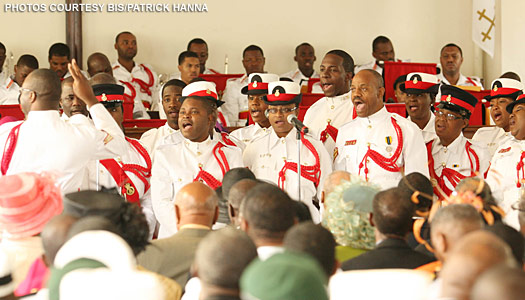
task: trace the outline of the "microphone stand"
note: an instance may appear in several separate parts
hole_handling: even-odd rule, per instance
[[[298,167],[297,165],[298,183],[298,201],[301,202],[301,184],[300,186],[301,178],[301,158],[300,160],[301,154],[301,142],[302,144],[301,137],[301,130],[300,130],[296,128],[297,132],[296,134],[297,144],[297,153],[298,157],[297,161]]]

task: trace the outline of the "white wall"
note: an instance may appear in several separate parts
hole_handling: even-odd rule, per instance
[[[116,58],[116,52],[113,47],[115,35],[120,31],[129,30],[137,35],[139,46],[137,61],[151,63],[158,73],[170,73],[176,70],[178,54],[185,49],[187,42],[194,37],[202,37],[208,42],[210,51],[209,66],[223,72],[225,55],[229,56],[229,73],[243,73],[241,61],[242,50],[251,43],[262,46],[266,57],[266,71],[276,73],[283,73],[295,67],[293,59],[295,45],[307,40],[315,47],[318,59],[316,63],[317,69],[323,56],[328,50],[340,48],[349,52],[357,63],[365,63],[371,60],[371,42],[376,35],[386,35],[392,39],[398,58],[409,58],[414,62],[438,62],[439,51],[444,44],[451,42],[459,44],[463,49],[465,59],[462,68],[464,74],[480,76],[486,75],[488,83],[502,69],[513,69],[525,77],[525,62],[522,58],[518,45],[525,29],[520,13],[525,5],[521,0],[505,0],[502,12],[505,19],[501,25],[503,39],[500,52],[494,59],[484,56],[481,60],[471,39],[471,0],[395,0],[374,0],[362,1],[352,0],[298,1],[206,0],[207,5],[209,13],[83,13],[84,62],[90,53],[97,51],[105,53],[113,62]],[[37,56],[43,67],[47,66],[47,52],[49,45],[57,41],[65,41],[65,17],[63,13],[5,13],[1,8],[0,25],[3,29],[0,39],[14,54],[15,60],[23,53],[31,53]],[[83,3],[128,3],[122,0],[84,0]],[[148,3],[171,3],[175,1],[157,0]],[[48,3],[56,2],[42,0],[37,3]]]

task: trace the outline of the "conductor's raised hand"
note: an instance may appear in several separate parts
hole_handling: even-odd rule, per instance
[[[68,65],[68,69],[74,80],[73,85],[73,91],[76,96],[84,102],[85,102],[89,109],[92,105],[99,103],[95,96],[87,78],[83,75],[75,59],[73,59]]]

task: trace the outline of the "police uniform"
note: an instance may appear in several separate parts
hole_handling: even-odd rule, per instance
[[[458,137],[448,146],[444,146],[439,138],[427,143],[428,163],[432,183],[434,187],[434,193],[441,199],[451,194],[460,180],[467,177],[479,176],[485,176],[488,169],[491,156],[490,155],[487,148],[482,144],[467,140],[461,132]],[[445,85],[441,87],[442,99],[437,109],[445,109],[459,113],[469,118],[472,111],[477,103],[477,99],[469,93],[453,86]]]
[[[7,141],[11,143],[16,140],[15,147],[3,146],[2,167],[2,174],[13,174],[23,172],[57,171],[57,182],[63,194],[76,191],[81,187],[83,179],[83,173],[89,161],[94,160],[111,158],[126,151],[127,147],[123,132],[102,104],[95,104],[89,110],[93,123],[85,116],[80,114],[72,116],[67,123],[60,119],[59,112],[55,110],[39,111],[30,111],[25,122],[10,122],[0,126],[0,145],[6,145]]]
[[[513,137],[510,133],[499,127],[485,127],[477,130],[472,139],[481,143],[486,144],[491,155],[494,155],[498,147],[508,141]],[[490,95],[484,98],[489,102],[493,99],[498,98],[507,98],[513,101],[520,95],[523,93],[523,84],[517,80],[505,78],[498,78],[492,82]]]
[[[370,62],[356,67],[354,73],[355,74],[364,69],[371,69],[377,72],[382,75],[383,73],[383,68],[378,64],[376,60],[374,60]],[[402,62],[401,58],[394,61],[397,62]]]
[[[156,224],[156,220],[152,209],[149,180],[151,176],[152,163],[149,153],[141,143],[136,139],[126,138],[126,149],[115,158],[96,161],[91,161],[88,165],[84,180],[84,185],[81,189],[99,190],[103,186],[107,188],[117,188],[122,196],[129,202],[135,203],[140,206],[148,221],[150,232],[150,237],[152,237]],[[93,86],[94,93],[101,103],[107,108],[122,106],[124,87],[114,84],[99,84]]]
[[[154,159],[154,155],[156,147],[161,144],[163,139],[167,136],[179,130],[172,129],[167,123],[162,126],[158,128],[153,128],[143,133],[141,137],[140,136],[140,141],[149,152],[153,161]]]
[[[148,107],[152,105],[153,101],[156,97],[158,80],[157,75],[152,69],[151,66],[144,64],[135,64],[135,65],[130,73],[129,71],[117,61],[112,66],[113,70],[113,74],[118,83],[125,87],[125,96],[132,100],[134,104],[133,114],[135,119],[148,119],[150,118],[146,111],[146,106]]]
[[[389,113],[384,106],[377,112],[367,117],[358,117],[340,128],[336,143],[336,149],[334,155],[334,169],[350,172],[378,185],[383,189],[397,186],[403,175],[418,172],[428,177],[427,156],[421,131],[415,124],[395,113]]]
[[[296,70],[292,70],[288,72],[281,75],[280,77],[284,77],[289,78],[291,79],[302,87],[304,86],[308,86],[308,82],[310,78],[320,78],[319,74],[315,69],[312,75],[313,76],[308,77],[303,74],[298,67]]]
[[[20,87],[14,80],[13,78],[8,77],[5,81],[0,88],[0,105],[8,105],[19,104],[18,99]]]
[[[248,84],[248,76],[246,74],[239,78],[232,78],[227,80],[225,89],[223,94],[222,99],[225,102],[223,106],[223,112],[226,117],[230,123],[228,125],[233,127],[238,126],[245,126],[247,122],[248,116],[248,101],[246,95],[241,94],[241,89]]]
[[[350,92],[334,97],[323,97],[313,104],[307,111],[304,117],[304,124],[309,127],[313,136],[320,140],[324,145],[328,153],[332,156],[335,146],[335,142],[338,135],[338,129],[344,124],[352,120],[355,116],[354,106],[351,100],[351,92]]]
[[[246,145],[250,144],[252,141],[260,137],[269,133],[271,128],[264,128],[262,127],[257,123],[248,126],[237,129],[232,132],[231,131],[230,137],[231,136],[241,141]]]
[[[176,132],[165,138],[166,143],[157,147],[153,164],[151,181],[153,208],[157,219],[160,224],[159,238],[169,236],[177,232],[176,220],[173,202],[177,193],[184,185],[196,181],[200,181],[215,189],[222,185],[221,181],[224,175],[229,169],[242,166],[242,150],[238,147],[225,144],[214,134],[212,140],[209,136],[204,142],[193,142],[183,137],[180,132]],[[195,82],[183,88],[181,101],[188,97],[210,97],[217,101],[217,96],[214,84],[207,82]]]
[[[292,199],[300,200],[308,206],[312,217],[316,224],[320,221],[319,209],[314,205],[314,198],[320,199],[320,195],[325,177],[332,172],[331,159],[321,142],[305,134],[301,141],[301,199],[298,199],[297,150],[297,132],[294,127],[286,136],[279,138],[272,128],[269,133],[254,140],[247,147],[243,156],[244,164],[253,171],[258,179],[267,180],[277,184],[282,189],[288,193]],[[301,100],[300,86],[294,82],[277,81],[269,84],[268,90],[273,92],[265,97],[265,103],[273,105],[284,105],[294,103],[298,104]],[[276,94],[277,89],[283,89]],[[288,95],[290,99],[286,99]]]
[[[479,87],[483,90],[483,86],[481,83],[480,79],[476,77],[469,77],[465,76],[461,73],[458,82],[454,85],[459,86],[472,86]],[[437,76],[440,82],[444,83],[445,84],[450,85],[450,83],[445,77],[442,72],[441,73],[437,75]]]
[[[418,95],[423,93],[436,94],[438,91],[439,85],[437,77],[433,74],[415,72],[407,74],[405,82],[399,85],[400,90],[408,94],[414,94]],[[429,107],[430,118],[425,127],[421,130],[425,144],[438,137],[435,132],[435,117]],[[412,122],[410,115],[406,118]],[[408,99],[407,99],[407,105],[411,104]],[[433,102],[432,98],[430,102]]]

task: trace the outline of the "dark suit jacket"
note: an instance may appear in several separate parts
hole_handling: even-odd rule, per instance
[[[184,288],[189,276],[189,271],[194,259],[197,247],[200,242],[210,231],[205,229],[187,228],[183,228],[171,237],[155,240],[147,247],[145,251],[141,253],[137,256],[138,264],[147,269],[170,278],[176,281]]]
[[[344,271],[351,270],[375,269],[396,268],[413,269],[430,262],[435,260],[434,259],[411,249],[405,241],[400,239],[389,238],[384,240],[372,250],[342,263],[342,268]]]

